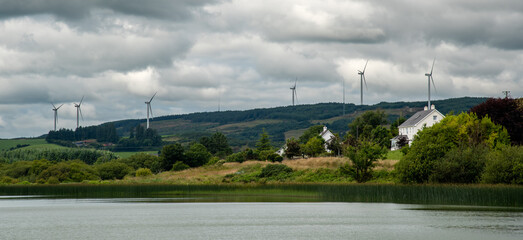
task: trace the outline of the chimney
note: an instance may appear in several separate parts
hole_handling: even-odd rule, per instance
[[[323,126],[323,131],[324,133],[327,129],[327,127],[325,126]]]
[[[431,110],[434,109],[435,109],[435,105],[433,103],[431,106]]]
[[[426,106],[424,106],[424,111],[427,111],[428,109],[428,107]]]

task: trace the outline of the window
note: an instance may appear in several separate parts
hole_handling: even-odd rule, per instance
[[[435,114],[433,117],[434,122],[435,121],[437,120],[437,116]]]

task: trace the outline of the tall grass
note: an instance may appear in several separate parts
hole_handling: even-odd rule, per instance
[[[285,197],[283,201],[321,201],[344,202],[369,202],[415,204],[455,205],[482,206],[523,207],[523,187],[514,186],[474,185],[380,185],[361,184],[341,185],[320,185],[316,184],[306,185],[183,185],[57,185],[53,186],[47,185],[20,185],[0,186],[0,195],[41,195],[59,197],[86,198],[122,198],[137,197],[170,198],[184,196],[206,196],[210,198],[219,196],[228,201],[252,201],[255,195],[254,201],[282,201],[282,197]]]

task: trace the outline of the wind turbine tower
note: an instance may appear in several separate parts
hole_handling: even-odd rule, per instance
[[[144,103],[147,105],[147,122],[146,129],[148,129],[150,124],[149,123],[150,120],[149,113],[151,114],[151,119],[153,116],[151,105],[151,103],[153,99],[157,93],[157,92],[151,97],[152,98],[148,101]]]
[[[367,90],[368,90],[365,77],[365,71],[368,61],[367,59],[367,61],[363,70],[364,71],[359,71],[358,69],[358,74],[360,75],[360,79],[361,95],[361,105],[363,105],[363,83],[365,83],[365,86]]]
[[[83,119],[83,115],[81,111],[81,105],[83,101],[84,97],[83,95],[82,98],[80,102],[79,103],[79,104],[74,103],[74,105],[77,109],[77,128],[79,128],[79,118],[81,115],[82,121]]]
[[[297,80],[296,78],[295,83],[290,89],[292,90],[292,106],[295,106],[295,97],[297,102],[297,95],[296,90]]]
[[[54,112],[54,131],[56,131],[57,121],[58,123],[57,113],[58,109],[63,106],[63,104],[58,107],[56,107],[53,103],[52,106],[53,104],[53,109],[52,109]]]
[[[434,90],[436,90],[436,89],[432,75],[433,73],[433,69],[435,62],[435,58],[434,58],[432,66],[431,71],[430,73],[427,73],[424,75],[428,77],[428,108],[430,111],[431,107],[431,103],[430,98],[431,100],[431,95],[430,86],[431,86],[430,82],[432,81],[432,85],[434,86]]]

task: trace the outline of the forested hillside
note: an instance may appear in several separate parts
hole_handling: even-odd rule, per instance
[[[164,140],[185,143],[196,141],[204,136],[209,136],[215,132],[221,132],[228,137],[230,145],[236,150],[242,147],[253,147],[264,128],[270,136],[273,145],[278,146],[283,144],[286,138],[300,136],[306,128],[318,124],[326,125],[332,132],[344,135],[348,128],[349,123],[360,114],[366,111],[379,109],[384,110],[390,123],[401,116],[408,117],[420,110],[426,105],[426,100],[417,102],[396,102],[392,103],[384,102],[373,105],[363,105],[345,104],[345,115],[343,115],[343,103],[323,103],[315,104],[235,111],[207,112],[165,116],[154,118],[150,126],[164,136]],[[441,113],[446,114],[451,112],[458,113],[469,110],[470,108],[487,100],[487,98],[480,98],[465,97],[432,101]],[[145,123],[145,119],[133,119],[112,122],[120,136],[128,136],[131,128]]]

